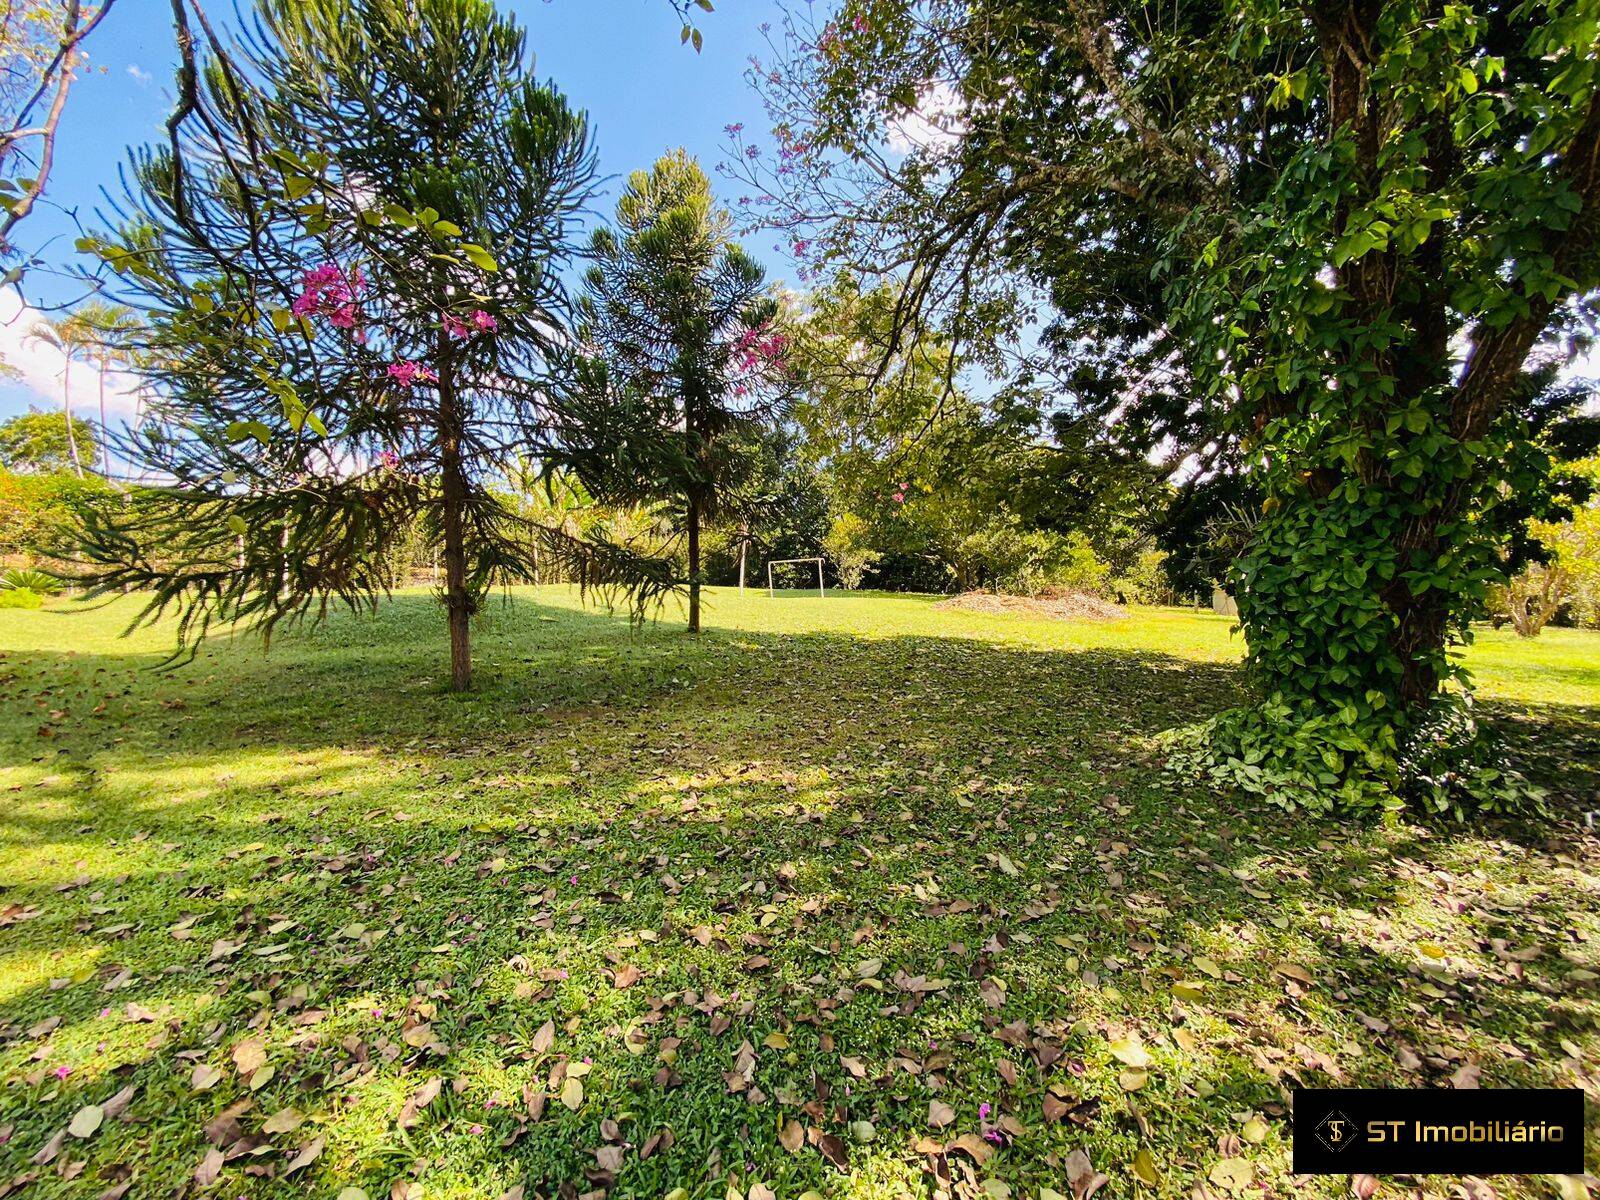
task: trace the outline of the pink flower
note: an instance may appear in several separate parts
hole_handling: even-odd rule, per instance
[[[853,27],[857,32],[864,33],[869,31],[870,25],[865,16],[859,15],[854,18]]]
[[[437,373],[433,369],[408,360],[402,360],[390,364],[387,369],[388,376],[403,386],[413,386],[419,383],[437,383],[438,379]]]
[[[65,1080],[72,1073],[72,1069],[65,1065],[57,1067],[53,1072],[58,1080]]]
[[[354,330],[357,324],[359,313],[358,304],[366,285],[366,278],[357,266],[347,271],[335,264],[327,263],[304,272],[302,276],[302,293],[292,301],[291,309],[298,316],[325,315],[335,328]],[[364,340],[359,333],[357,339]]]
[[[989,1103],[985,1102],[980,1104],[978,1111],[979,1120],[985,1120],[990,1116],[992,1109]]]
[[[384,449],[379,456],[379,464],[386,469],[393,470],[399,467],[400,460],[399,456],[393,449]],[[383,1009],[375,1009],[373,1013],[374,1017],[382,1018],[383,1014]]]
[[[450,337],[457,339],[465,338],[475,333],[494,333],[498,326],[497,320],[492,314],[480,309],[474,311],[465,319],[449,314],[444,314],[441,319],[442,326]]]
[[[893,495],[893,499],[898,503],[904,503],[906,497],[904,491],[896,491]]]
[[[470,1127],[469,1132],[475,1136],[481,1135],[484,1131],[482,1125],[475,1124]]]

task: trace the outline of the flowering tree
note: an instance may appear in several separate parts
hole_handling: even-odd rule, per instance
[[[568,446],[572,466],[601,500],[671,499],[679,502],[687,541],[690,632],[700,630],[700,535],[703,522],[718,511],[750,440],[730,435],[773,414],[786,394],[788,374],[783,362],[786,337],[776,326],[777,304],[766,294],[761,268],[732,239],[731,217],[715,203],[706,175],[681,149],[661,157],[649,172],[634,172],[616,208],[617,229],[597,230],[590,250],[594,258],[579,305],[581,339],[591,355],[572,393],[582,420]]]
[[[628,585],[639,603],[668,585],[666,566],[532,524],[502,502],[490,486],[512,453],[537,454],[550,426],[546,380],[564,344],[566,301],[559,281],[571,219],[589,193],[593,159],[585,120],[551,87],[528,78],[523,32],[484,0],[259,0],[253,34],[233,52],[212,43],[189,112],[175,116],[173,145],[138,155],[118,230],[83,242],[113,269],[125,299],[144,310],[149,334],[139,360],[156,394],[124,454],[171,484],[142,491],[124,516],[90,526],[87,552],[102,564],[99,586],[152,588],[147,618],[177,606],[181,649],[216,619],[253,621],[265,629],[338,601],[370,605],[389,586],[389,549],[418,528],[442,559],[454,689],[470,686],[469,619],[490,583],[531,577],[538,550],[570,558],[586,582]]]

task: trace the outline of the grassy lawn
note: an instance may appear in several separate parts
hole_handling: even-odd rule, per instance
[[[1150,750],[1153,734],[1237,702],[1239,645],[1224,618],[1169,609],[1093,626],[937,611],[927,597],[714,595],[699,642],[668,622],[641,630],[551,588],[490,607],[477,626],[478,693],[444,695],[446,647],[440,610],[422,593],[274,642],[214,640],[192,664],[158,673],[171,633],[117,636],[135,604],[0,612],[0,1191],[52,1196],[368,1197],[632,1196],[729,1197],[1070,1196],[1088,1189],[1083,1159],[1108,1178],[1099,1196],[1347,1195],[1348,1179],[1289,1176],[1286,1101],[1295,1084],[1600,1087],[1600,848],[1576,828],[1338,827],[1242,807],[1164,778]],[[1600,793],[1600,635],[1553,629],[1533,644],[1487,632],[1469,655],[1486,702],[1534,771],[1569,801]],[[1501,1194],[1557,1195],[1554,1180],[1494,1180]],[[1436,1177],[1379,1191],[1446,1196],[1459,1181]]]

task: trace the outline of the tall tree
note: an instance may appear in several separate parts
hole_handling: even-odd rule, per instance
[[[134,351],[132,340],[141,326],[133,310],[125,305],[110,304],[97,299],[91,299],[78,306],[68,320],[84,347],[85,358],[95,367],[101,431],[109,430],[106,395],[107,376],[116,365],[130,362]],[[104,431],[99,439],[102,477],[111,479],[110,447],[112,438]]]
[[[485,0],[260,0],[246,42],[185,67],[199,84],[175,118],[173,145],[139,155],[119,231],[84,242],[118,273],[124,296],[142,310],[150,330],[140,364],[154,385],[147,416],[123,450],[129,460],[175,482],[139,492],[123,518],[90,526],[88,552],[103,564],[99,586],[152,588],[147,617],[178,607],[180,646],[203,635],[211,620],[251,620],[268,632],[281,620],[325,611],[330,599],[371,605],[388,585],[390,550],[418,530],[443,561],[453,689],[471,686],[470,618],[491,583],[532,578],[537,541],[592,584],[627,584],[638,603],[667,585],[666,566],[532,525],[497,496],[493,483],[513,453],[536,453],[547,432],[547,365],[566,340],[566,299],[560,282],[572,219],[588,196],[593,162],[586,122],[554,88],[531,78],[523,31]]]
[[[580,338],[594,352],[573,391],[590,413],[572,463],[600,500],[672,499],[680,503],[687,544],[690,632],[701,629],[701,529],[718,510],[741,456],[731,430],[772,414],[785,389],[784,336],[776,327],[777,305],[764,288],[762,268],[733,240],[731,215],[715,202],[709,181],[695,160],[681,149],[661,157],[650,170],[632,174],[616,209],[616,229],[598,229],[593,238],[585,293],[580,299]]]
[[[84,473],[76,435],[77,422],[72,414],[71,371],[74,361],[88,353],[92,343],[90,332],[84,324],[69,315],[58,319],[44,319],[36,322],[25,337],[26,341],[49,346],[62,355],[62,397],[66,436],[72,469],[81,479]],[[100,435],[103,443],[105,433],[103,426]]]
[[[885,264],[907,277],[901,332],[933,319],[969,342],[1042,305],[1048,327],[1035,366],[1057,380],[1059,404],[1106,417],[1109,438],[1164,446],[1199,477],[1218,467],[1249,472],[1263,503],[1235,580],[1252,671],[1264,701],[1213,726],[1194,765],[1284,803],[1369,809],[1399,791],[1447,807],[1493,773],[1412,768],[1421,749],[1453,740],[1464,765],[1476,754],[1451,654],[1496,567],[1494,506],[1537,485],[1538,459],[1526,452],[1523,371],[1541,344],[1584,326],[1600,276],[1600,105],[1593,14],[1582,0],[1433,3],[1177,3],[851,0],[826,25],[795,15],[787,67],[763,72],[783,147],[758,201],[810,251]]]

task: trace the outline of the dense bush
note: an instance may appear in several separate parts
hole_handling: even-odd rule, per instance
[[[47,572],[34,568],[12,568],[0,575],[0,590],[27,590],[42,595],[52,595],[61,590],[61,580]]]
[[[76,525],[85,513],[116,500],[121,494],[96,475],[80,478],[71,472],[23,473],[0,469],[0,556],[33,559],[67,559],[73,554]]]

